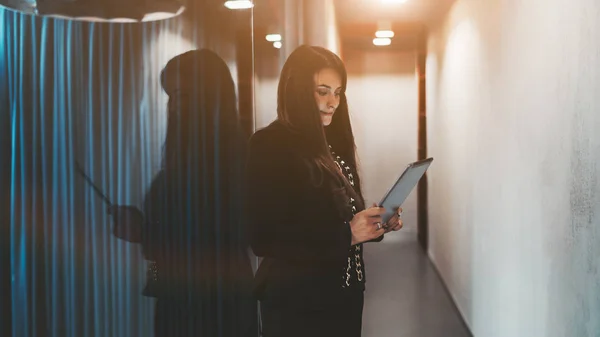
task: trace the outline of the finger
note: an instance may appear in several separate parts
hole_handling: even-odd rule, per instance
[[[395,227],[399,219],[397,214],[395,214],[386,222],[386,226],[391,228]]]
[[[403,226],[403,221],[401,220],[400,219],[394,229],[394,231],[396,231],[400,230]]]
[[[377,235],[374,237],[377,237],[386,232],[386,228],[380,223],[377,223],[372,226],[374,235]]]
[[[387,226],[386,226],[388,231],[392,231],[395,230],[398,225],[398,219],[394,219],[394,217],[393,217],[387,222]]]
[[[384,214],[386,210],[385,209],[384,207],[380,207],[376,206],[367,209],[363,211],[366,216],[376,216]]]
[[[371,225],[374,230],[374,231],[385,230],[385,224],[380,221],[375,221],[371,223]]]
[[[385,226],[387,224],[383,223],[383,220],[381,216],[373,216],[368,218],[368,224],[369,222],[372,226],[373,225],[377,226],[377,223],[381,223],[381,226]]]

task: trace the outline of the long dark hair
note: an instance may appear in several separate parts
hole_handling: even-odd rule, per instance
[[[206,49],[200,49],[187,52],[177,56],[169,61],[161,73],[161,85],[169,97],[167,130],[163,150],[163,169],[179,171],[196,164],[199,159],[215,152],[220,147],[225,148],[241,131],[236,105],[235,86],[227,64],[215,53]]]
[[[168,61],[161,74],[161,85],[169,97],[166,137],[164,141],[162,167],[146,195],[145,210],[150,222],[149,228],[146,251],[162,251],[175,249],[164,245],[172,245],[190,238],[206,241],[203,246],[207,248],[213,244],[213,238],[235,235],[241,240],[240,223],[241,196],[238,192],[243,181],[243,161],[245,157],[245,137],[242,131],[238,114],[234,83],[227,64],[216,53],[202,48],[181,54]],[[198,247],[202,246],[201,242],[196,241]],[[204,224],[204,228],[199,228],[198,224]]]
[[[278,120],[292,131],[302,136],[304,148],[300,149],[311,170],[314,182],[317,186],[325,182],[333,193],[339,211],[346,217],[352,216],[348,212],[349,198],[355,198],[358,209],[364,209],[364,200],[362,196],[358,174],[355,175],[355,186],[353,187],[340,171],[336,165],[328,147],[332,146],[335,152],[357,169],[355,142],[352,130],[345,91],[347,82],[347,73],[343,62],[336,54],[322,47],[302,45],[293,51],[284,64],[279,82],[277,108]],[[324,68],[331,68],[339,74],[342,80],[342,90],[340,94],[340,102],[329,126],[323,127],[319,108],[314,97],[315,86],[314,75]]]

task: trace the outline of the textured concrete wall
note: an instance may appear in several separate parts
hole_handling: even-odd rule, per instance
[[[561,0],[457,0],[444,22],[432,32],[429,42],[427,86],[428,94],[428,131],[429,153],[436,160],[430,171],[430,256],[438,268],[475,336],[600,336],[600,229],[598,187],[600,151],[600,76],[600,3],[596,0],[565,1]]]

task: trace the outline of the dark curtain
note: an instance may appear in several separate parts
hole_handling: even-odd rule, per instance
[[[154,309],[152,298],[140,296],[145,283],[147,263],[142,256],[140,246],[120,240],[111,235],[111,222],[104,203],[75,172],[75,162],[79,163],[115,203],[141,206],[150,183],[160,169],[162,144],[165,136],[167,96],[160,90],[159,73],[170,58],[187,50],[204,47],[214,50],[229,64],[235,78],[235,31],[241,25],[251,25],[224,10],[220,1],[200,1],[178,18],[155,23],[133,24],[104,24],[37,18],[0,9],[0,164],[1,284],[0,335],[5,336],[32,337],[51,336],[151,336]]]

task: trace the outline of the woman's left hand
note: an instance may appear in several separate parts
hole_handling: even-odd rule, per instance
[[[387,222],[385,226],[386,230],[384,231],[387,233],[391,231],[396,231],[400,230],[403,226],[403,222],[401,218],[402,210],[402,208],[398,208],[395,213]]]

